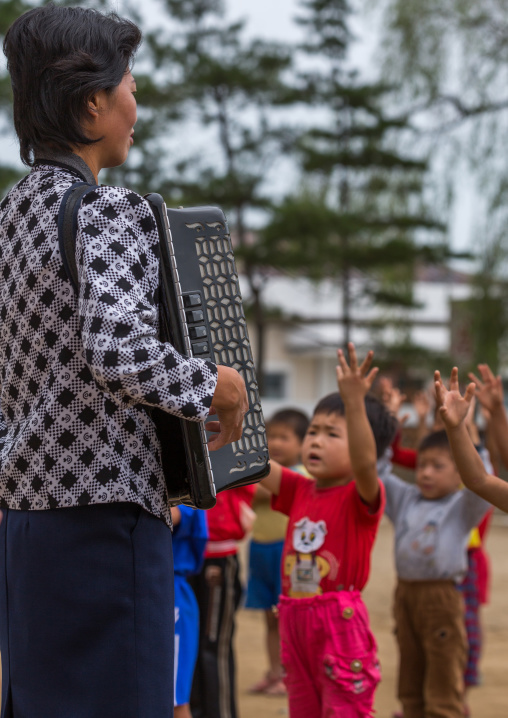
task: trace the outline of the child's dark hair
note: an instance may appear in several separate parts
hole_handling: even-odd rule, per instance
[[[114,13],[105,14],[90,8],[60,6],[49,4],[29,10],[15,20],[6,33],[3,46],[12,83],[14,126],[20,142],[20,157],[25,164],[32,165],[37,154],[49,149],[71,152],[74,145],[87,145],[97,141],[89,138],[82,126],[89,100],[102,89],[109,94],[114,91],[131,65],[142,36],[140,30],[133,22],[120,18]]]
[[[269,425],[278,424],[283,424],[289,426],[302,442],[307,432],[309,423],[309,419],[305,413],[297,409],[288,408],[276,412],[271,418],[268,423]]]
[[[441,430],[432,432],[423,438],[418,447],[418,453],[433,448],[444,449],[451,453],[451,450],[447,434],[445,430]]]
[[[367,416],[373,432],[376,446],[377,457],[380,458],[391,443],[395,435],[398,426],[398,422],[396,418],[392,413],[388,411],[384,404],[374,396],[368,394],[365,398],[365,404]],[[339,393],[335,392],[326,396],[320,400],[314,410],[314,415],[319,414],[335,414],[341,416],[345,416],[345,409],[343,401]]]

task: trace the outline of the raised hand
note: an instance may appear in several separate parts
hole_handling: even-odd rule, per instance
[[[363,361],[359,366],[354,344],[350,342],[348,345],[349,361],[349,365],[341,349],[337,351],[339,364],[337,367],[337,378],[340,393],[345,403],[364,398],[367,393],[371,388],[378,371],[377,367],[370,369],[374,353],[370,350]]]
[[[380,400],[388,407],[392,399],[394,388],[393,382],[391,378],[387,376],[379,376],[377,382],[377,388]]]
[[[443,382],[439,371],[435,371],[434,376],[437,405],[441,416],[446,428],[452,429],[457,427],[465,420],[469,410],[471,401],[475,393],[475,383],[470,383],[467,387],[463,397],[460,392],[457,367],[453,367],[451,374],[448,390]]]
[[[482,406],[491,414],[504,405],[502,381],[500,376],[495,376],[490,368],[487,364],[479,364],[478,368],[481,378],[479,378],[473,373],[469,373],[469,377],[475,385],[475,395]]]
[[[402,405],[405,401],[407,397],[406,395],[402,393],[398,387],[394,387],[391,394],[389,402],[385,404],[387,409],[397,417]]]
[[[419,391],[415,393],[413,398],[412,403],[417,415],[419,423],[425,423],[426,420],[431,408],[431,403],[428,395],[426,391]]]

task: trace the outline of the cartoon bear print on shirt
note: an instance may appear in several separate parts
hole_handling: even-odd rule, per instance
[[[399,553],[398,564],[399,569],[403,574],[412,575],[416,561],[419,568],[419,571],[423,578],[431,578],[434,574],[437,553],[439,542],[439,521],[434,518],[431,520],[427,520],[423,526],[418,526],[412,527],[409,521],[404,527],[405,531],[403,537],[402,549]]]
[[[434,554],[437,548],[438,536],[438,528],[435,521],[428,521],[427,523],[412,540],[411,545],[412,550],[419,554],[426,556],[430,556]]]
[[[292,542],[295,553],[286,555],[284,570],[285,575],[290,577],[290,583],[289,596],[301,598],[314,596],[323,593],[320,584],[321,580],[330,570],[330,564],[321,556],[317,555],[318,550],[323,546],[327,532],[326,522],[322,520],[315,522],[305,517],[294,524]]]

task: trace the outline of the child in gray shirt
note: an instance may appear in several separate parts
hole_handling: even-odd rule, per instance
[[[416,474],[416,485],[407,484],[391,473],[391,466],[387,464],[380,473],[386,489],[386,513],[395,527],[395,559],[398,578],[394,608],[397,638],[400,655],[398,694],[403,707],[404,718],[423,718],[428,715],[439,715],[445,718],[459,718],[463,717],[464,685],[463,676],[467,652],[463,600],[455,585],[465,576],[467,568],[467,545],[470,531],[478,524],[490,506],[487,502],[466,489],[461,490],[461,479],[453,459],[445,430],[428,434],[419,447]]]

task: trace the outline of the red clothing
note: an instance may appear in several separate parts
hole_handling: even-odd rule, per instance
[[[417,451],[409,448],[404,448],[400,446],[401,438],[400,430],[396,435],[391,445],[392,453],[392,462],[401,466],[412,469],[416,469],[417,459]]]
[[[284,547],[283,560],[282,595],[301,598],[339,590],[362,590],[368,579],[370,567],[370,557],[380,520],[384,510],[385,500],[384,487],[380,481],[380,500],[378,509],[373,514],[360,497],[354,481],[342,486],[327,488],[317,488],[315,482],[285,468],[282,472],[280,494],[272,498],[272,507],[290,517]]]
[[[281,658],[286,674],[284,679],[288,690],[290,718],[355,718],[372,716],[375,689],[381,678],[376,642],[369,626],[368,612],[358,591],[339,591],[309,598],[294,599],[282,596],[279,603],[279,621],[281,644]]]
[[[214,558],[237,554],[237,542],[244,538],[247,529],[246,522],[247,518],[246,514],[251,508],[256,487],[256,484],[223,491],[217,495],[217,504],[206,512],[208,521],[209,539],[205,553],[206,558]]]
[[[485,515],[478,527],[482,543],[480,547],[469,550],[475,551],[478,594],[480,604],[485,604],[489,602],[490,579],[490,563],[488,555],[485,550],[484,542],[486,533],[490,524],[494,510],[492,507]]]

